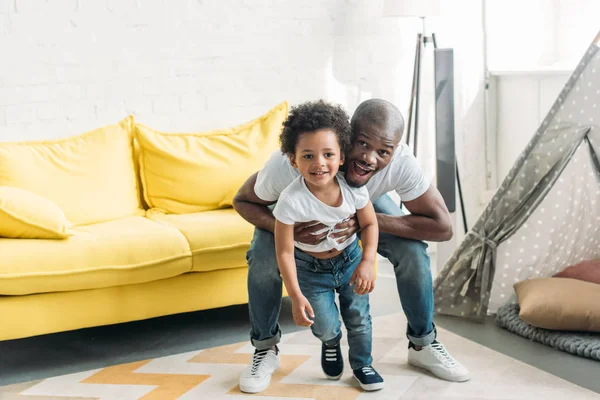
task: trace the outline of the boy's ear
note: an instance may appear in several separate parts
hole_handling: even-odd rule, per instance
[[[345,160],[345,155],[342,153],[340,157],[340,166],[344,164]]]
[[[290,158],[290,162],[292,166],[292,167],[297,168],[298,168],[298,167],[295,160],[295,155],[293,154],[288,154],[289,160]]]

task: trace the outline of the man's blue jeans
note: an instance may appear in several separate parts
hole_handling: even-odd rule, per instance
[[[314,313],[314,321],[311,327],[313,334],[328,346],[336,346],[342,338],[341,323],[339,318],[340,312],[347,331],[349,347],[349,361],[353,370],[372,365],[372,324],[369,309],[369,294],[361,295],[354,293],[354,288],[349,285],[351,276],[361,260],[362,253],[357,239],[338,256],[328,259],[318,259],[300,250],[295,249],[295,255],[299,285],[302,292],[312,306]],[[340,311],[335,302],[335,292],[339,293]]]
[[[426,346],[436,339],[436,331],[433,322],[433,289],[429,258],[426,251],[427,245],[421,241],[403,238],[381,232],[379,239],[378,253],[389,260],[393,264],[396,277],[398,291],[407,322],[407,338],[416,345]],[[253,345],[259,350],[269,348],[280,342],[281,332],[278,321],[282,295],[282,281],[277,265],[274,240],[274,235],[270,232],[260,229],[255,229],[253,239],[247,257],[249,267],[248,278],[249,311],[252,326],[250,334]],[[400,208],[388,195],[383,195],[373,203],[376,212],[394,216],[402,215]]]

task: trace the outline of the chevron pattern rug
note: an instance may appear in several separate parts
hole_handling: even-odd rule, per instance
[[[385,380],[385,389],[379,392],[363,393],[353,379],[346,361],[346,372],[340,381],[328,381],[320,369],[320,343],[306,330],[284,336],[280,345],[282,369],[273,376],[271,385],[265,392],[255,395],[247,395],[238,391],[238,377],[251,359],[253,348],[246,342],[197,351],[50,378],[38,381],[0,387],[0,400],[189,400],[193,399],[228,400],[258,399],[263,400],[283,399],[287,400],[388,399],[484,400],[551,399],[600,399],[600,395],[477,344],[438,327],[438,336],[452,354],[470,370],[472,379],[465,383],[451,383],[440,380],[426,372],[407,365],[407,341],[403,335],[405,323],[402,314],[374,318],[374,365]],[[344,343],[344,354],[347,359],[347,343]]]

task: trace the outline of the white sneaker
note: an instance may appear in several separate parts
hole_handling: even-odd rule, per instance
[[[435,341],[431,344],[423,347],[420,351],[416,351],[413,347],[409,347],[408,360],[409,364],[425,369],[442,379],[455,382],[463,382],[470,379],[468,370],[458,362],[449,354],[441,343]]]
[[[280,366],[280,360],[278,350],[266,349],[268,350],[256,350],[251,363],[240,377],[239,382],[240,391],[247,393],[257,393],[265,390],[270,384],[272,374],[279,370]]]

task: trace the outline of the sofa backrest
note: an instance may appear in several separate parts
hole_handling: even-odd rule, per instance
[[[136,138],[140,146],[140,172],[144,199],[150,208],[154,208],[166,213],[180,214],[200,212],[222,208],[231,207],[233,198],[241,186],[251,174],[261,169],[273,152],[279,148],[279,136],[288,114],[288,102],[282,102],[265,114],[246,123],[227,129],[190,133],[163,133],[136,122]]]
[[[133,159],[133,134],[134,118],[130,116],[116,124],[100,128],[80,135],[57,140],[30,142],[0,143],[0,186],[11,186],[29,190],[54,202],[62,209],[69,221],[77,225],[82,225],[110,220],[143,213],[140,208],[139,191]]]

